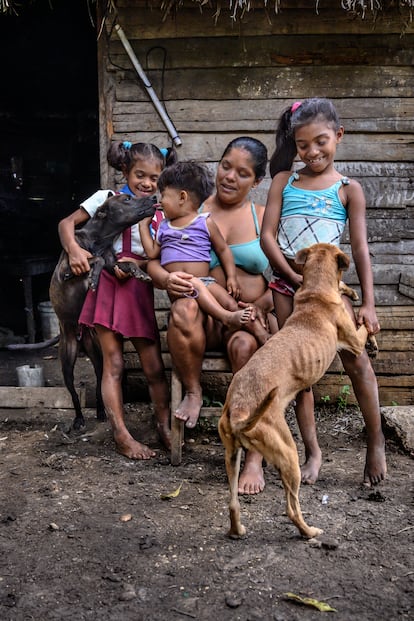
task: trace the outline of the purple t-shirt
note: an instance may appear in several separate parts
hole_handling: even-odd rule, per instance
[[[163,220],[160,224],[157,234],[157,241],[161,248],[160,262],[163,266],[173,262],[210,262],[211,239],[206,220],[211,215],[208,213],[203,213],[197,215],[186,227],[174,227],[168,219]]]

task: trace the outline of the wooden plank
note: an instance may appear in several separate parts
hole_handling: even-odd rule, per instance
[[[412,95],[414,86],[414,73],[411,67],[382,67],[375,71],[370,67],[359,66],[347,71],[345,67],[331,66],[319,67],[264,67],[260,68],[232,67],[221,69],[216,67],[159,71],[155,70],[151,71],[151,81],[156,93],[162,89],[164,101],[168,104],[168,100],[191,99],[218,100],[269,99],[290,98],[294,95],[298,99],[320,95],[321,84],[329,84],[329,96],[335,98],[353,97],[368,98],[374,93],[380,93],[382,97],[403,97]],[[117,76],[116,97],[117,101],[148,101],[148,97],[135,72],[131,69]]]
[[[397,375],[411,375],[414,367],[414,352],[412,351],[395,351],[391,352],[387,351],[382,352],[380,351],[376,359],[372,360],[372,365],[374,370],[377,375],[390,375],[391,373]],[[343,367],[338,355],[337,355],[328,370],[330,372],[335,372],[339,373],[343,372]]]
[[[0,386],[0,407],[5,408],[17,408],[40,407],[59,409],[74,409],[70,395],[65,387],[22,387]],[[86,392],[85,388],[78,388],[77,392],[79,396],[81,407],[85,408],[86,402]]]
[[[398,288],[400,293],[409,298],[414,300],[414,269],[409,272],[407,271],[402,271],[399,282]]]
[[[355,134],[345,134],[343,141],[338,149],[337,156],[337,161],[346,160],[360,161],[362,153],[367,160],[376,161],[390,161],[397,160],[409,162],[414,161],[414,135],[404,134],[371,134],[367,135]],[[176,127],[183,143],[179,148],[179,156],[181,160],[188,159],[193,159],[206,162],[217,162],[229,142],[242,134],[232,133],[191,133],[183,132],[181,128]],[[137,127],[137,131],[121,135],[114,134],[113,139],[118,140],[128,139],[132,142],[150,142],[162,146],[170,142],[164,133],[156,133],[141,131]],[[263,134],[251,132],[251,136],[262,141],[271,153],[274,146],[274,134]]]
[[[395,404],[402,405],[414,405],[414,376],[410,376],[410,378],[407,382],[405,377],[396,376],[386,377],[381,376],[377,377],[380,405],[383,406]],[[338,396],[345,400],[350,404],[358,404],[350,382],[347,376],[341,377],[337,375],[325,375],[313,388],[316,403],[322,403],[327,400],[330,403],[338,403]],[[349,395],[342,392],[344,384],[349,387]],[[329,400],[325,399],[329,396]]]
[[[190,31],[184,39],[170,38],[159,38],[148,40],[138,38],[130,41],[134,51],[150,72],[155,69],[161,69],[166,60],[169,68],[174,69],[194,67],[207,67],[250,66],[248,67],[308,65],[316,66],[339,65],[392,66],[401,65],[414,66],[414,49],[413,36],[388,35],[385,39],[381,34],[374,34],[365,38],[363,46],[359,35],[342,37],[332,33],[322,37],[309,36],[304,47],[302,36],[288,35],[278,38],[277,43],[272,35],[266,35],[258,37],[247,34],[235,40],[234,36],[194,37]],[[130,61],[120,41],[113,38],[110,49],[111,60],[114,65],[123,69],[130,69]]]
[[[247,35],[253,36],[278,35],[294,35],[315,34],[328,35],[334,32],[338,34],[361,34],[370,35],[374,33],[395,34],[400,35],[404,29],[407,34],[412,33],[414,29],[406,11],[406,20],[397,12],[377,12],[375,22],[371,13],[364,19],[355,19],[354,15],[332,5],[317,13],[314,4],[310,2],[306,8],[285,9],[277,14],[260,8],[244,13],[242,23],[231,20],[231,13],[222,5],[218,20],[216,17],[216,8],[205,4],[200,15],[200,5],[188,7],[180,7],[176,14],[169,15],[162,21],[163,14],[155,7],[151,10],[141,7],[137,11],[137,3],[127,9],[122,7],[123,3],[117,2],[119,21],[129,39],[176,38],[184,38],[189,35],[199,37],[232,35],[236,37]],[[116,39],[114,31],[111,38]]]
[[[291,99],[278,101],[270,100],[240,100],[236,107],[233,101],[223,100],[209,101],[194,100],[190,102],[186,101],[184,105],[176,101],[168,102],[168,111],[170,116],[178,126],[184,127],[187,132],[223,131],[223,122],[227,131],[241,131],[245,133],[256,132],[274,132],[279,120],[280,115],[275,112],[281,112],[291,103]],[[113,117],[113,125],[115,133],[124,134],[135,131],[139,127],[145,127],[146,131],[160,132],[163,128],[162,120],[148,101],[140,101],[135,103],[120,101],[116,105]],[[394,117],[396,110],[392,115],[364,118],[356,114],[352,119],[345,118],[338,109],[342,123],[346,126],[346,132],[360,132],[364,133],[381,132],[413,133],[413,116],[403,114]],[[384,115],[378,106],[377,114]]]

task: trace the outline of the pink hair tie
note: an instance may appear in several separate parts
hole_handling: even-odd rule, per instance
[[[302,104],[302,102],[300,101],[296,101],[291,107],[291,113],[293,114]]]

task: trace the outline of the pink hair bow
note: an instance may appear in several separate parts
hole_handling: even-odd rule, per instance
[[[300,101],[296,101],[291,107],[291,113],[293,114],[302,104],[302,102]]]

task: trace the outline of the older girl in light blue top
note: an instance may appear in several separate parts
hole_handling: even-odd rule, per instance
[[[372,271],[367,240],[365,198],[360,183],[343,176],[336,170],[334,160],[337,148],[345,134],[333,104],[329,99],[313,98],[295,104],[283,112],[276,134],[276,149],[270,161],[270,171],[273,178],[264,215],[261,238],[262,246],[273,270],[272,292],[279,326],[281,329],[293,309],[293,294],[302,282],[300,267],[294,263],[295,251],[318,242],[328,242],[339,245],[345,222],[348,219],[352,254],[361,287],[362,301],[356,317],[349,298],[343,300],[356,324],[365,324],[370,334],[377,334],[380,329],[375,309]],[[358,357],[344,351],[340,355],[345,369],[351,380],[365,422],[367,434],[367,451],[363,480],[366,485],[376,485],[386,477],[386,463],[376,378],[366,351]],[[305,448],[305,463],[302,469],[302,482],[312,484],[317,480],[322,459],[315,428],[313,393],[309,390],[297,394],[296,413]],[[292,176],[292,164],[297,155],[304,165]]]

